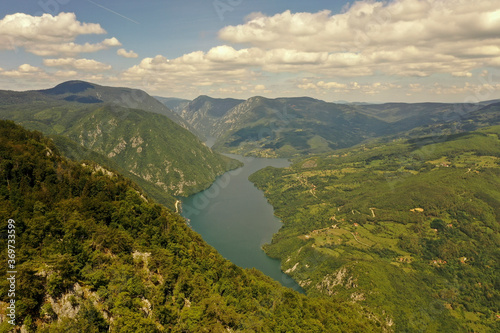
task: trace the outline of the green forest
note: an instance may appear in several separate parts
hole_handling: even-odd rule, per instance
[[[307,297],[284,287],[257,270],[242,269],[223,258],[187,225],[186,220],[172,210],[177,199],[204,189],[219,175],[242,164],[213,151],[187,130],[191,126],[201,129],[194,120],[187,125],[144,92],[141,106],[152,110],[147,111],[116,103],[117,89],[70,81],[50,90],[26,92],[1,92],[0,117],[18,122],[0,120],[0,261],[4,268],[9,264],[9,219],[15,220],[16,329],[31,332],[459,332],[492,332],[500,330],[500,126],[481,127],[486,123],[497,124],[498,104],[486,105],[459,122],[434,123],[427,115],[451,112],[448,104],[343,106],[305,98],[268,100],[257,96],[245,102],[212,99],[198,108],[192,103],[193,120],[205,113],[213,116],[211,129],[220,129],[236,152],[261,156],[296,156],[288,169],[264,168],[249,178],[265,195],[284,224],[271,243],[262,246],[268,255],[281,260],[281,268],[306,291]],[[0,277],[0,313],[8,313],[10,283],[5,269]],[[97,91],[108,101],[88,102]],[[0,326],[0,332],[8,332],[13,327],[5,320]],[[259,136],[262,140],[256,145],[249,143]],[[386,134],[392,128],[392,135],[365,140]],[[270,128],[269,137],[261,137]]]
[[[392,331],[390,318],[379,311],[372,311],[369,307],[334,296],[307,297],[284,287],[255,270],[241,269],[223,258],[186,225],[185,220],[165,207],[155,203],[136,185],[116,172],[88,161],[84,163],[71,161],[61,156],[53,141],[36,131],[30,132],[9,121],[0,121],[0,227],[2,231],[0,265],[7,268],[7,227],[9,218],[15,220],[16,310],[16,330],[24,329],[28,332],[287,332],[369,332]],[[0,278],[0,307],[4,314],[9,300],[6,270],[2,268]],[[0,332],[9,332],[13,327],[5,320],[0,327]]]
[[[237,161],[233,160],[214,152],[200,141],[192,132],[175,122],[176,118],[170,119],[167,115],[173,112],[144,92],[139,93],[129,89],[98,86],[90,83],[69,81],[47,90],[22,92],[0,91],[0,119],[11,120],[31,130],[37,130],[54,139],[62,155],[77,160],[91,160],[116,170],[140,185],[146,193],[160,203],[173,208],[177,196],[186,196],[200,191],[210,186],[217,176],[240,165]],[[90,102],[86,99],[93,94],[108,98],[109,102]],[[64,97],[76,89],[79,94],[69,99]]]
[[[491,332],[500,330],[500,233],[500,125],[458,134],[410,139],[378,140],[324,155],[297,159],[291,167],[283,169],[266,168],[252,175],[250,179],[264,192],[284,225],[265,249],[270,256],[281,259],[283,271],[289,274],[312,296],[327,295],[353,301],[392,318],[397,332]]]
[[[0,333],[500,333],[500,0],[258,0],[113,0],[0,0]]]

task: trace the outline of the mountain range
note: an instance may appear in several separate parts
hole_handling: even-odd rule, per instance
[[[122,87],[110,87],[82,81],[67,81],[52,88],[38,91],[40,94],[47,95],[55,99],[73,102],[93,104],[94,103],[109,103],[131,109],[138,109],[161,114],[169,118],[183,127],[190,129],[186,122],[174,112],[159,101],[141,90]]]
[[[471,104],[424,103],[331,103],[307,97],[269,99],[258,95],[245,100],[200,96],[194,100],[152,97],[137,89],[107,87],[81,81],[69,81],[48,89],[22,92],[0,91],[0,119],[9,119],[35,132],[28,131],[10,121],[0,120],[0,227],[6,231],[9,218],[17,221],[18,317],[25,330],[48,332],[120,331],[127,332],[405,332],[496,332],[499,327],[498,261],[500,208],[500,101],[494,100]],[[282,270],[301,285],[308,297],[284,288],[256,270],[242,270],[223,258],[192,231],[176,211],[178,197],[193,194],[209,186],[221,174],[242,164],[217,152],[227,152],[269,157],[294,157],[289,168],[264,168],[249,178],[265,195],[284,225],[263,248],[269,256],[280,259]],[[201,141],[216,138],[213,150]],[[0,288],[7,291],[8,283],[4,275]],[[7,308],[4,291],[0,309]],[[8,248],[5,232],[0,241]],[[7,265],[6,249],[1,260]],[[3,321],[0,330],[9,329]]]
[[[209,186],[217,176],[232,168],[237,167],[239,163],[214,152],[200,141],[197,137],[186,129],[189,125],[182,126],[172,120],[178,117],[180,123],[184,122],[181,118],[155,99],[140,90],[106,87],[80,81],[69,81],[50,89],[24,92],[0,91],[0,118],[15,121],[30,129],[36,129],[45,134],[58,136],[57,142],[61,143],[61,151],[71,157],[88,158],[89,151],[100,155],[100,162],[112,168],[118,166],[120,171],[141,184],[155,199],[172,207],[175,201],[174,195],[185,196],[199,191]]]
[[[179,114],[204,137],[216,137],[214,149],[225,152],[247,154],[260,156],[289,157],[320,153],[352,146],[371,138],[400,134],[406,136],[410,131],[421,132],[453,127],[457,131],[481,118],[486,125],[499,122],[495,111],[498,106],[498,100],[486,101],[475,104],[425,103],[345,104],[331,103],[306,97],[269,99],[257,96],[245,100],[212,98],[207,96],[201,96],[179,108]],[[470,126],[464,128],[470,130]]]

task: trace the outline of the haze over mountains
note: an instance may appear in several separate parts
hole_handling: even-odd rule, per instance
[[[171,110],[177,113],[180,113],[182,109],[188,105],[191,101],[186,99],[171,97],[166,97],[154,96],[154,98],[155,98]]]

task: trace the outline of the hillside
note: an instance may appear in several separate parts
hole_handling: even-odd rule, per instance
[[[438,122],[442,122],[447,116],[458,108],[461,104],[441,103],[385,103],[383,104],[355,105],[357,110],[365,114],[373,116],[390,124],[394,131],[400,132],[411,129],[417,126],[427,125]]]
[[[61,157],[52,141],[43,137],[40,132],[29,132],[11,122],[0,121],[0,227],[4,232],[0,238],[2,267],[7,267],[9,235],[15,235],[15,263],[9,263],[16,272],[15,296],[9,296],[9,282],[4,268],[0,273],[0,332],[9,332],[12,328],[5,315],[11,299],[15,299],[16,329],[28,332],[148,332],[351,332],[392,331],[385,316],[370,312],[360,305],[334,299],[310,298],[285,288],[256,270],[240,269],[223,258],[188,227],[180,216],[149,200],[137,186],[113,171],[94,163],[84,165]]]
[[[401,126],[411,129],[398,132],[378,138],[381,142],[390,142],[391,140],[406,139],[418,139],[424,137],[435,137],[440,136],[445,137],[466,132],[474,131],[483,127],[498,125],[500,124],[500,103],[494,100],[473,104],[456,104],[445,106],[448,104],[432,104],[442,111],[436,111],[435,116],[423,107],[421,110],[422,115],[411,113],[405,113],[408,115],[402,117],[403,119],[395,122],[401,130]],[[390,114],[393,112],[388,110],[388,112],[382,111],[381,116]],[[410,126],[404,124],[411,124],[411,119],[415,120],[414,124]],[[426,105],[432,103],[423,103]],[[406,119],[407,116],[410,120]],[[425,120],[427,116],[428,120]]]
[[[148,195],[150,197],[159,203],[173,209],[177,200],[177,199],[172,193],[166,192],[163,188],[144,179],[128,171],[109,158],[92,150],[86,148],[78,144],[65,136],[57,135],[51,135],[49,138],[53,141],[61,154],[63,156],[69,159],[83,163],[96,163],[106,168],[116,171],[140,186]]]
[[[221,133],[221,129],[216,125],[227,112],[237,105],[241,104],[245,100],[231,99],[232,98],[224,99],[219,99],[206,96],[200,96],[178,110],[180,115],[194,128],[202,135],[205,137],[218,137]]]
[[[103,86],[83,81],[67,81],[49,89],[40,90],[36,92],[54,99],[87,104],[102,103],[112,104],[127,108],[144,110],[164,115],[183,127],[187,129],[192,129],[180,116],[171,110],[162,103],[142,90],[122,87],[115,87]]]
[[[62,100],[39,100],[40,93],[0,92],[4,95],[11,96],[9,101],[19,101],[15,104],[8,104],[6,100],[0,107],[0,119],[8,119],[16,121],[30,129],[39,130],[45,134],[63,136],[86,149],[101,155],[100,162],[111,167],[118,166],[122,172],[139,182],[151,196],[173,208],[173,195],[188,195],[199,191],[210,185],[218,175],[238,166],[239,162],[229,159],[210,150],[193,134],[162,115],[141,110],[122,107],[115,104],[69,102]],[[62,151],[72,157],[79,156],[85,159],[96,157],[87,157],[82,148],[75,148],[74,144],[66,142]],[[32,97],[24,103],[17,99],[18,95]],[[162,192],[168,194],[163,198]],[[109,159],[112,163],[105,162]],[[65,148],[71,148],[71,152]]]
[[[205,137],[217,137],[214,147],[218,151],[269,157],[293,157],[310,154],[319,154],[341,148],[350,147],[372,138],[391,136],[396,137],[415,137],[432,134],[448,134],[471,130],[490,124],[500,124],[498,116],[498,102],[494,100],[474,104],[426,103],[344,104],[330,103],[306,97],[269,99],[257,96],[244,101],[228,99],[216,99],[201,95],[182,109],[181,116],[200,133]]]
[[[155,98],[171,110],[178,114],[180,114],[183,108],[187,106],[191,101],[189,100],[178,98],[170,98],[166,97],[154,96],[154,98]]]
[[[454,135],[395,140],[388,143],[377,141],[320,156],[298,159],[290,168],[282,169],[266,168],[251,176],[251,180],[264,192],[285,225],[265,249],[269,255],[281,259],[283,271],[291,275],[311,295],[332,295],[343,297],[372,308],[383,309],[394,321],[396,331],[405,332],[491,332],[499,330],[500,296],[500,251],[500,126]]]
[[[356,111],[352,106],[329,103],[305,97],[301,98],[289,98],[269,99],[262,97],[253,97],[228,111],[215,125],[219,136],[214,148],[221,151],[266,156],[274,156],[287,157],[308,154],[322,153],[333,149],[351,146],[375,135],[384,128],[385,122]]]

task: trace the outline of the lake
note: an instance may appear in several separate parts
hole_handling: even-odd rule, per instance
[[[268,203],[262,191],[258,190],[248,179],[251,174],[267,166],[280,167],[287,167],[291,163],[285,159],[274,159],[245,157],[238,155],[226,154],[226,156],[242,161],[245,165],[241,168],[226,173],[218,178],[211,187],[204,191],[182,200],[182,215],[190,220],[189,223],[193,230],[199,233],[207,243],[214,247],[224,257],[240,267],[247,268],[255,268],[284,285],[300,292],[304,292],[300,286],[280,269],[280,261],[267,256],[261,248],[265,244],[271,242],[273,234],[277,232],[283,224],[274,214],[273,207]]]

